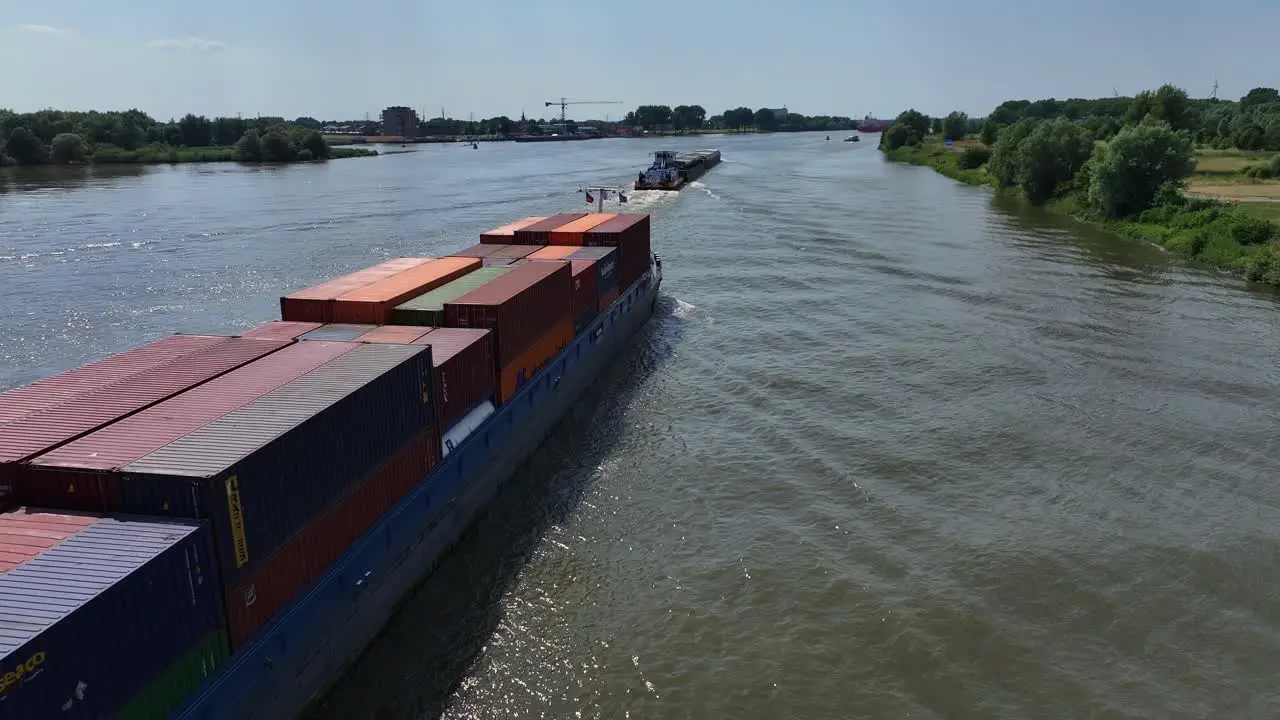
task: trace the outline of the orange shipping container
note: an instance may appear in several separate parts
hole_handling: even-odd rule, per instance
[[[287,321],[326,323],[332,321],[332,305],[335,298],[426,263],[431,258],[398,258],[318,285],[281,298],[281,319]]]
[[[539,216],[537,217],[529,217],[522,220],[499,227],[481,234],[480,239],[481,244],[498,244],[507,245],[514,244],[513,241],[515,231],[546,219],[547,218]]]
[[[585,246],[584,233],[618,216],[612,213],[595,213],[590,214],[561,226],[548,233],[549,245],[558,246]]]
[[[411,299],[450,282],[480,267],[482,262],[476,258],[445,257],[433,260],[411,269],[345,294],[335,300],[333,306],[334,321],[341,323],[357,323],[388,324],[392,309]]]
[[[576,246],[558,245],[552,245],[540,249],[528,255],[525,259],[532,260],[568,260],[572,254],[576,253],[580,248]]]
[[[505,403],[539,370],[571,342],[574,335],[574,320],[570,317],[565,317],[526,349],[519,353],[514,360],[502,367],[499,372],[499,402]]]
[[[355,338],[354,342],[393,344],[411,344],[431,331],[431,328],[418,326],[388,325],[383,325]]]

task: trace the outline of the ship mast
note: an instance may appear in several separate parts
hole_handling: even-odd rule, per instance
[[[605,200],[611,194],[619,199],[619,203],[627,203],[628,199],[624,189],[613,187],[609,187],[598,186],[581,188],[577,191],[585,194],[587,204],[596,203],[596,213],[603,213],[603,204]]]

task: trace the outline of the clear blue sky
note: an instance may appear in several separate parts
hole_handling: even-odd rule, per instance
[[[801,113],[891,116],[910,105],[932,115],[959,109],[982,116],[1004,99],[1129,94],[1170,81],[1198,96],[1207,94],[1217,73],[1222,97],[1238,98],[1253,86],[1280,86],[1274,52],[1280,15],[1278,0],[1082,0],[1070,3],[920,0],[898,3],[839,0],[698,0],[694,1],[492,0],[473,2],[370,0],[355,3],[137,0],[46,0],[42,3],[9,1],[0,17],[0,105],[23,111],[49,107],[69,109],[141,109],[163,119],[185,113],[305,116],[327,119],[359,118],[396,103],[456,116],[552,116],[542,102],[563,95],[580,99],[625,101],[624,105],[579,107],[577,118],[615,116],[641,103],[702,104],[712,115],[736,105],[786,107]]]

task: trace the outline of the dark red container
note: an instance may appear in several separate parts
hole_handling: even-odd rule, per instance
[[[263,560],[241,581],[227,587],[225,602],[231,646],[233,651],[254,637],[278,613],[283,610],[431,470],[440,461],[441,447],[437,428],[429,427],[420,432],[371,474],[290,538],[271,555]]]
[[[293,344],[278,351],[32,459],[18,473],[14,493],[19,502],[26,505],[105,512],[120,507],[120,479],[117,470],[292,381],[357,347],[351,343],[317,341]]]
[[[587,246],[604,247],[616,247],[618,251],[618,290],[625,293],[650,267],[651,244],[650,235],[650,216],[645,214],[621,214],[613,219],[586,232],[583,238]]]
[[[503,247],[507,247],[504,245],[497,245],[480,243],[464,249],[452,253],[448,256],[455,257],[483,258],[488,256],[497,249]]]
[[[571,270],[572,294],[571,305],[575,326],[575,334],[579,332],[598,315],[600,293],[599,288],[599,262],[594,260],[570,260]]]
[[[323,323],[313,322],[287,321],[273,321],[255,327],[241,334],[242,337],[248,337],[260,339],[295,340],[308,333],[321,327]]]
[[[0,393],[0,427],[32,412],[49,408],[137,374],[148,371],[185,355],[227,342],[227,337],[188,335],[173,335],[121,353],[111,355],[75,369]]]
[[[550,245],[550,233],[558,228],[585,216],[587,213],[565,213],[551,216],[539,221],[515,230],[512,236],[512,244],[521,245]]]
[[[0,463],[14,463],[45,453],[91,432],[285,347],[290,342],[247,338],[230,338],[199,351],[193,352],[124,379],[80,395],[72,401],[27,414],[14,421],[0,425]],[[19,503],[28,504],[19,494],[12,499]],[[8,479],[11,484],[14,480],[11,470]],[[7,493],[0,491],[0,498]]]
[[[435,396],[438,424],[443,435],[460,419],[486,399],[493,399],[496,405],[496,379],[497,366],[495,360],[493,334],[489,330],[453,328],[439,328],[429,332],[412,344],[430,345],[435,373]]]
[[[496,364],[498,368],[515,358],[559,321],[569,315],[571,307],[571,268],[568,262],[527,262],[444,306],[445,324],[449,327],[489,329],[495,333]]]

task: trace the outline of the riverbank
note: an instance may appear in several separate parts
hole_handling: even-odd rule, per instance
[[[1280,226],[1280,182],[1246,177],[1247,169],[1266,157],[1265,153],[1197,149],[1195,174],[1187,181],[1185,204],[1155,206],[1127,219],[1104,218],[1087,208],[1074,194],[1066,194],[1043,205],[1047,210],[1102,227],[1118,235],[1152,242],[1164,249],[1207,266],[1239,273],[1248,280],[1280,287],[1280,246],[1272,239],[1278,232],[1259,228],[1259,220]],[[921,143],[883,151],[887,159],[930,168],[947,177],[971,185],[987,185],[1006,195],[1021,195],[1017,188],[1000,188],[996,179],[989,171],[985,155],[986,147],[976,140],[966,139],[947,147],[942,140],[931,137]]]
[[[85,156],[85,164],[167,164],[225,162],[241,162],[234,147],[210,147],[194,148],[157,146],[130,150],[116,148],[100,149],[92,155]],[[370,149],[346,147],[329,147],[328,152],[328,159],[337,159],[374,156],[378,155],[377,151]],[[317,160],[297,158],[292,160],[277,161],[281,163],[314,162]]]

